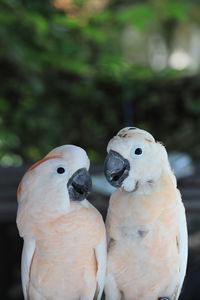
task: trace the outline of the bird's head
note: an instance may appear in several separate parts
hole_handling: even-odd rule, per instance
[[[107,150],[108,154],[105,160],[104,169],[105,175],[110,184],[116,187],[121,187],[128,192],[132,192],[146,185],[151,185],[158,180],[164,170],[171,172],[165,147],[160,143],[155,141],[152,135],[146,131],[133,127],[126,127],[118,132],[118,134],[112,138],[108,144]]]
[[[92,184],[91,178],[88,172],[89,166],[89,160],[85,151],[79,147],[71,145],[64,145],[53,150],[46,156],[29,168],[22,179],[18,189],[18,204],[19,202],[18,212],[22,208],[23,214],[33,215],[36,220],[42,217],[48,217],[51,219],[61,216],[70,211],[70,203],[73,201],[82,201],[87,197],[90,191]],[[24,210],[25,206],[27,209]]]

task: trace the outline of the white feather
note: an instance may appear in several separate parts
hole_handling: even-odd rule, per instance
[[[187,226],[184,207],[182,203],[180,203],[179,211],[179,215],[177,216],[179,219],[177,235],[177,243],[179,254],[179,265],[177,266],[179,270],[174,277],[174,279],[168,287],[168,291],[169,295],[172,295],[172,299],[177,300],[178,300],[181,290],[186,272],[188,253],[188,239]]]
[[[180,267],[180,277],[179,281],[180,287],[182,286],[184,279],[186,271],[188,254],[188,239],[187,226],[185,212],[184,206],[182,204],[182,211],[180,215],[179,228],[179,239],[180,259],[181,264]]]
[[[24,240],[22,255],[21,269],[22,283],[23,292],[25,300],[28,300],[28,289],[30,270],[31,264],[35,249],[35,240],[31,238],[25,237]]]
[[[98,267],[97,272],[96,280],[97,280],[98,293],[97,300],[100,300],[102,295],[105,283],[106,268],[107,254],[107,249],[106,236],[104,236],[101,240],[100,242],[95,249],[95,253]]]

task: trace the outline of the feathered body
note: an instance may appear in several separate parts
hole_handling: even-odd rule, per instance
[[[45,224],[43,228],[37,229],[35,234],[36,238],[36,244],[33,262],[31,266],[29,288],[29,294],[31,299],[39,300],[42,294],[47,298],[44,299],[81,299],[84,295],[93,299],[97,286],[96,276],[98,267],[94,250],[104,236],[104,232],[101,218],[95,209],[85,201],[85,207],[76,202],[71,205],[71,212],[67,215],[60,218],[54,222]],[[91,230],[95,227],[95,231]]]
[[[134,129],[130,130],[126,129],[120,132],[118,136],[111,141],[108,146],[108,151],[116,151],[125,157],[130,163],[130,167],[129,174],[118,189],[111,196],[107,219],[108,249],[108,267],[106,285],[106,300],[155,300],[162,299],[177,300],[180,293],[186,271],[187,255],[187,232],[185,216],[185,211],[182,203],[180,194],[176,186],[176,181],[168,163],[166,151],[162,145],[155,142],[152,136],[142,130]],[[142,149],[143,153],[142,157],[137,157],[138,149]],[[129,136],[122,137],[125,133]]]
[[[103,289],[104,283],[106,259],[106,253],[105,230],[102,218],[98,211],[86,200],[74,201],[70,199],[67,187],[67,183],[76,171],[83,168],[88,169],[89,165],[87,156],[81,148],[73,146],[62,146],[53,151],[44,159],[31,168],[25,175],[20,186],[18,198],[19,203],[17,221],[20,234],[24,239],[24,244],[22,256],[22,280],[24,295],[25,299],[34,300],[91,300],[96,299],[100,300]],[[62,174],[55,173],[58,168],[63,168],[67,171]],[[80,192],[81,185],[79,185],[76,191]]]

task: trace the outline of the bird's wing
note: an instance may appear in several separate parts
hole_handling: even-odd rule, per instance
[[[30,238],[25,237],[24,240],[22,255],[21,268],[22,285],[23,291],[24,296],[25,300],[28,300],[28,288],[30,271],[32,260],[34,254],[35,248],[35,240]]]
[[[97,264],[97,273],[96,277],[97,283],[96,290],[94,298],[94,300],[100,300],[103,292],[105,282],[106,266],[107,254],[107,250],[106,235],[103,236],[103,237],[97,246],[96,245],[95,252]]]
[[[184,279],[186,271],[188,254],[188,239],[187,226],[185,212],[184,206],[182,204],[182,208],[180,211],[179,225],[177,235],[177,246],[180,257],[180,270],[177,282],[177,285],[174,294],[174,298],[172,299],[178,300],[179,295],[181,291],[182,286]]]
[[[179,237],[179,245],[180,253],[182,264],[182,268],[183,276],[185,275],[187,262],[188,252],[188,239],[187,226],[185,214],[185,209],[181,216],[180,220]]]

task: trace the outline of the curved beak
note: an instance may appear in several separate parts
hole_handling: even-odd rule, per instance
[[[105,160],[104,165],[104,172],[107,179],[109,183],[115,187],[120,187],[125,178],[127,178],[129,174],[130,166],[129,161],[119,154],[119,153],[112,150],[108,153],[108,154]]]
[[[67,184],[70,200],[77,201],[81,201],[85,199],[86,199],[90,192],[92,187],[92,182],[91,177],[89,173],[85,168],[80,168],[82,169],[77,170],[70,178]]]

